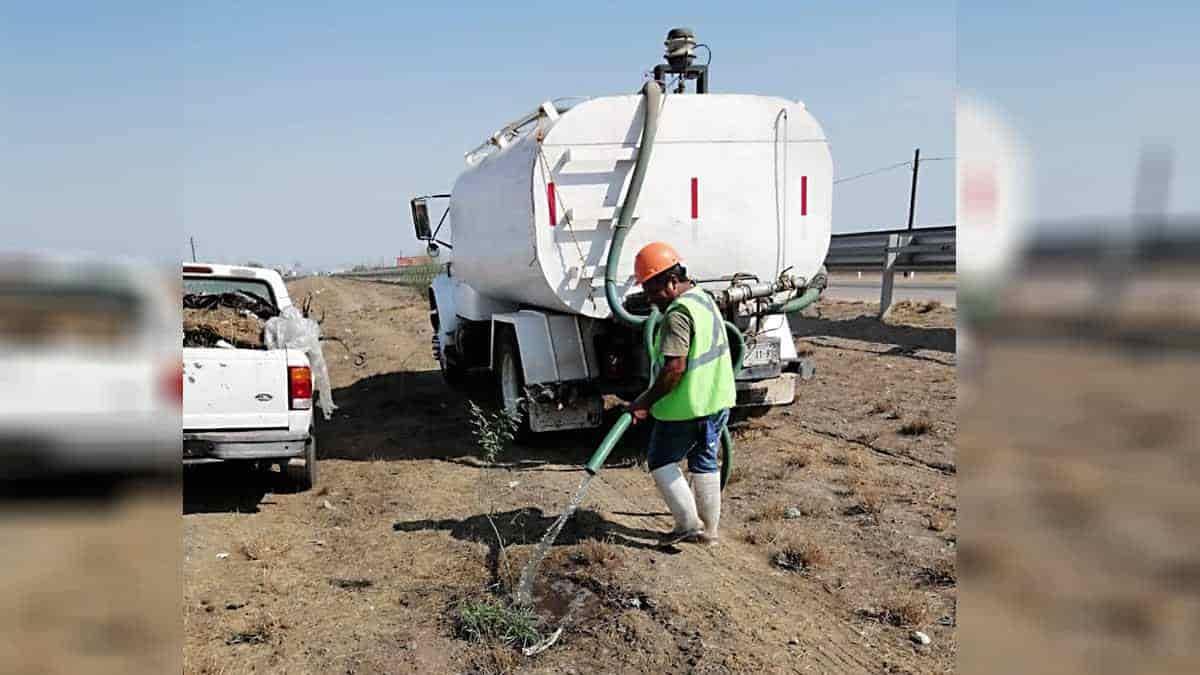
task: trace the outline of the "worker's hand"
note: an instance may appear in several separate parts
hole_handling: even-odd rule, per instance
[[[649,418],[649,407],[638,400],[635,400],[627,406],[626,410],[631,416],[632,420],[632,424],[637,425],[636,424]]]

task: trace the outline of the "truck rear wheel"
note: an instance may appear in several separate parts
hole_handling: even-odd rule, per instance
[[[497,345],[495,357],[495,372],[498,404],[505,410],[515,415],[518,421],[516,435],[520,439],[527,438],[531,433],[529,422],[527,404],[524,400],[524,383],[522,367],[518,344],[513,330],[505,329],[497,332]]]

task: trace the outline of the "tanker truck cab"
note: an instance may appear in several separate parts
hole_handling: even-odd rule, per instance
[[[634,280],[633,254],[651,241],[669,242],[680,254],[691,278],[714,299],[730,330],[731,345],[745,346],[737,373],[737,417],[792,403],[798,382],[813,371],[796,351],[787,316],[820,298],[831,231],[832,159],[824,131],[802,102],[771,96],[707,93],[707,67],[696,93],[663,93],[662,75],[692,72],[683,60],[657,69],[640,94],[604,96],[569,102],[546,101],[490,134],[470,152],[449,194],[415,198],[411,206],[416,236],[435,247],[452,247],[451,260],[429,288],[434,354],[449,382],[456,383],[473,374],[491,377],[503,406],[520,413],[529,432],[600,426],[605,394],[633,397],[648,385],[650,370],[644,327],[650,310]]]

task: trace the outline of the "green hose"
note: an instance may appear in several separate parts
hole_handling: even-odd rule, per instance
[[[627,412],[621,415],[606,435],[602,442],[585,467],[588,474],[595,475],[599,471],[607,457],[632,423],[632,415]]]
[[[802,294],[783,303],[774,303],[770,305],[765,309],[764,313],[769,314],[791,314],[802,310],[807,307],[820,298],[823,289],[821,287],[811,286],[805,290]]]
[[[721,432],[721,441],[723,454],[720,469],[720,486],[723,491],[732,473],[733,467],[734,443],[727,425],[722,427]]]
[[[642,326],[649,317],[634,315],[626,310],[617,290],[616,276],[624,241],[632,224],[632,220],[652,152],[657,129],[662,93],[657,83],[651,79],[643,85],[644,119],[640,144],[629,187],[616,224],[605,267],[605,292],[607,301],[613,314],[619,321],[634,327]]]

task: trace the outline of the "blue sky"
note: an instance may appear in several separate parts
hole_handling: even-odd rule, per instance
[[[462,165],[462,154],[501,124],[550,97],[634,92],[647,69],[659,61],[666,29],[688,24],[713,48],[712,90],[782,95],[806,101],[833,141],[836,172],[847,175],[906,159],[918,145],[927,156],[953,154],[954,12],[948,1],[899,12],[888,3],[844,3],[821,10],[795,3],[695,3],[686,9],[662,9],[651,3],[446,3],[411,9],[392,3],[316,3],[300,9],[265,3],[166,9],[155,3],[112,4],[88,12],[48,3],[0,9],[0,80],[5,98],[0,110],[0,227],[0,248],[69,247],[179,259],[193,233],[202,258],[330,265],[417,253],[408,222],[407,199],[414,194],[448,189]],[[901,171],[852,183],[835,197],[835,225],[842,230],[903,223],[909,178]],[[954,212],[950,163],[930,164],[917,220],[948,222]]]
[[[1166,208],[1168,213],[1200,215],[1200,144],[1197,120],[1200,113],[1200,49],[1196,40],[1200,9],[1195,3],[1173,2],[1123,3],[1066,1],[1051,3],[960,3],[958,14],[958,86],[978,93],[1004,109],[1032,149],[1033,216],[1037,221],[1052,223],[1098,216],[1127,216],[1132,212],[1139,156],[1145,145],[1166,145],[1174,151],[1174,167]]]
[[[176,9],[149,2],[110,2],[85,11],[73,3],[6,3],[0,20],[0,249],[72,248],[176,260],[187,255],[187,237],[195,234],[201,258],[335,265],[416,253],[406,208],[410,195],[449,189],[461,165],[462,154],[500,124],[550,97],[634,92],[644,71],[659,60],[666,28],[687,24],[713,47],[713,91],[774,94],[804,100],[832,140],[836,175],[847,176],[908,159],[918,145],[925,157],[953,155],[953,102],[956,80],[1008,109],[1035,149],[1037,218],[1128,212],[1138,149],[1144,140],[1171,142],[1177,151],[1171,210],[1198,212],[1197,198],[1182,188],[1196,179],[1196,50],[1188,34],[1198,11],[1163,12],[1106,3],[1056,3],[1055,10],[980,2],[876,3],[694,2],[676,9],[661,3],[451,3],[412,9],[395,3],[201,4]],[[834,206],[835,232],[896,225],[905,220],[909,175],[902,169],[839,185]],[[916,221],[932,225],[953,220],[952,163],[923,165]]]

